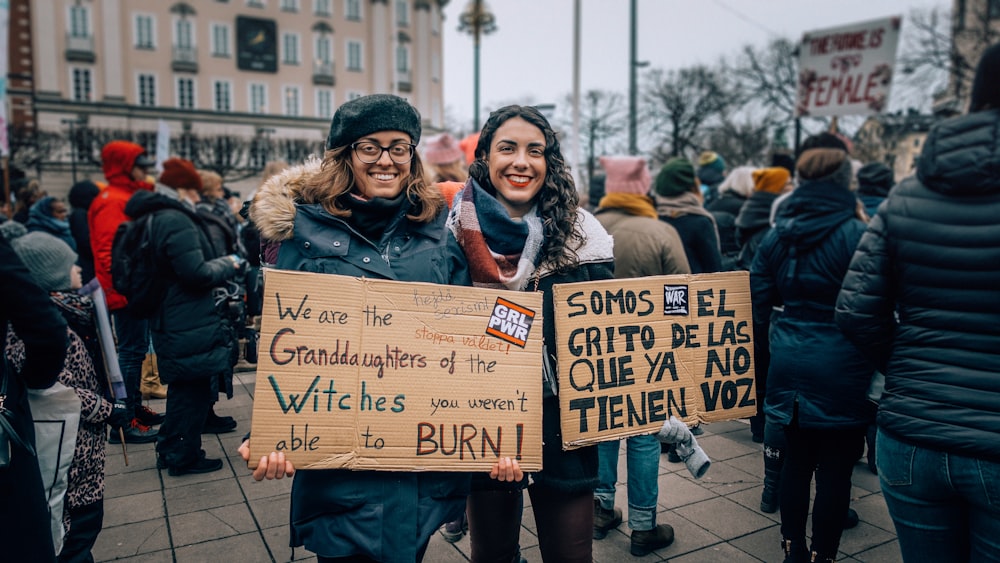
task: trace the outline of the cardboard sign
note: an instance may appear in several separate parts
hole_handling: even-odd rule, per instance
[[[868,115],[883,112],[887,108],[901,25],[901,16],[887,18],[809,32],[804,35],[799,47],[799,71],[796,116]]]
[[[500,456],[518,459],[523,470],[541,470],[542,400],[542,307],[540,294],[358,278],[265,269],[265,295],[253,411],[250,466],[272,451],[283,451],[298,469],[333,468],[396,470],[488,471]]]
[[[595,443],[655,431],[672,415],[688,423],[718,421],[751,416],[756,412],[753,355],[753,328],[748,271],[709,274],[663,276],[556,285],[554,289],[561,424],[564,450]]]

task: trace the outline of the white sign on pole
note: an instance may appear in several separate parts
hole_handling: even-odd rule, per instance
[[[157,172],[162,172],[162,164],[169,156],[170,134],[169,125],[163,120],[159,120],[158,124],[156,146],[156,168]]]
[[[902,18],[896,16],[804,33],[799,49],[799,77],[796,110],[796,116],[870,115],[885,111],[888,102]]]

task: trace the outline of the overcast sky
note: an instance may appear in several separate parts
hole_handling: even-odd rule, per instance
[[[949,0],[835,0],[637,0],[637,60],[650,62],[650,68],[673,69],[700,63],[712,64],[722,56],[735,56],[744,44],[765,45],[770,38],[782,36],[797,40],[807,31],[896,15],[904,16],[904,34],[910,9],[951,5]],[[486,3],[496,17],[497,31],[482,38],[480,101],[483,122],[487,111],[505,103],[560,103],[573,89],[573,0],[493,0]],[[628,92],[629,32],[629,0],[581,0],[581,90],[598,89]],[[444,36],[444,96],[447,115],[464,128],[471,127],[473,111],[473,43],[470,35],[458,31],[459,15],[469,0],[451,0],[445,9]]]

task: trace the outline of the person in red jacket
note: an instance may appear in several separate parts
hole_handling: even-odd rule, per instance
[[[126,308],[127,300],[113,288],[111,275],[111,250],[116,230],[121,223],[129,219],[124,210],[128,199],[139,190],[153,190],[153,185],[145,180],[147,173],[155,164],[140,145],[131,142],[118,140],[109,142],[102,150],[102,166],[108,185],[92,203],[87,216],[96,277],[105,293],[108,307],[112,314],[118,345],[119,366],[125,382],[127,395],[125,406],[136,414],[124,431],[126,443],[148,443],[157,440],[157,431],[150,426],[162,422],[163,416],[141,404],[140,383],[142,363],[149,348],[148,321],[133,316]],[[115,443],[120,441],[118,429],[112,428],[109,441]]]

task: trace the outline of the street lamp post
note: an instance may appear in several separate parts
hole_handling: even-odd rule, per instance
[[[491,33],[496,30],[495,17],[483,0],[470,0],[459,17],[459,31],[467,32],[472,35],[474,43],[474,131],[479,131],[480,127],[479,113],[480,101],[479,91],[480,75],[480,35]]]

